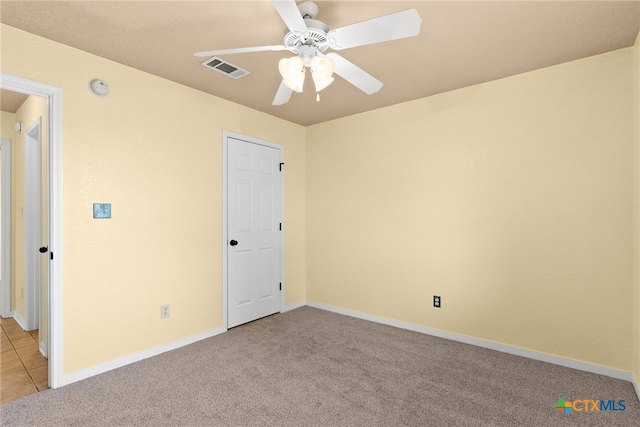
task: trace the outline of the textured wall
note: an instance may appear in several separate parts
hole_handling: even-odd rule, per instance
[[[15,113],[6,112],[4,111],[0,111],[0,138],[4,139],[8,139],[14,141],[15,139],[15,132],[14,128],[15,120]]]
[[[305,300],[304,234],[305,230],[305,135],[302,127],[48,40],[2,25],[2,71],[60,87],[63,91],[63,234],[64,238],[63,283],[64,372],[69,373],[215,329],[222,325],[222,131],[227,130],[282,144],[287,168],[285,175],[285,304],[299,303]],[[112,220],[95,220],[91,217],[93,202],[112,202]],[[88,81],[99,77],[109,84],[111,92],[107,98],[98,98],[88,90]],[[160,304],[171,304],[171,318],[160,320]]]
[[[2,25],[2,71],[63,87],[64,200],[64,371],[68,373],[216,328],[221,325],[222,132],[223,128],[285,145],[285,245],[286,305],[309,300],[629,371],[632,367],[631,283],[632,173],[631,48],[322,124],[307,129]],[[113,220],[97,222],[91,218],[91,202],[112,202]],[[102,100],[88,92],[87,82],[96,76],[109,82],[112,92]],[[159,320],[159,304],[171,303],[171,319]],[[443,309],[430,308],[433,294],[443,296]]]
[[[632,139],[631,84],[632,52],[630,48],[309,127],[307,131],[307,300],[623,370],[631,371],[632,219]],[[432,308],[432,295],[442,296],[442,309]]]
[[[3,111],[0,111],[0,139],[7,139],[13,142],[10,144],[14,144],[16,140],[16,133],[14,127],[16,121],[16,117],[15,113],[11,113]],[[10,310],[13,310],[15,306],[15,290],[13,287],[10,291]],[[7,277],[5,284],[9,283],[11,286],[12,281]]]

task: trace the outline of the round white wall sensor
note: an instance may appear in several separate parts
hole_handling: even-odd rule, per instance
[[[95,94],[100,97],[104,97],[108,95],[109,91],[109,87],[108,87],[107,83],[102,80],[98,79],[93,79],[89,84],[91,91]]]

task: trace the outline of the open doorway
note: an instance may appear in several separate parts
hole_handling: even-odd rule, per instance
[[[67,383],[63,374],[62,297],[62,264],[63,256],[62,233],[62,90],[58,87],[5,73],[0,71],[0,88],[25,95],[43,98],[46,104],[46,113],[41,114],[46,120],[46,132],[43,132],[41,142],[47,153],[45,163],[47,169],[44,173],[48,187],[43,205],[49,207],[46,228],[46,238],[41,241],[49,251],[39,257],[43,266],[41,271],[47,271],[41,302],[45,309],[41,313],[40,322],[46,324],[46,354],[48,358],[48,383],[51,388],[57,388]],[[6,287],[2,286],[3,296]],[[25,128],[32,123],[26,122]],[[15,277],[15,272],[10,275]],[[2,306],[5,301],[0,301]]]
[[[2,120],[5,124],[2,128],[2,184],[2,208],[1,247],[0,280],[2,303],[1,338],[3,359],[0,402],[4,403],[48,388],[47,329],[48,307],[47,303],[48,281],[48,263],[39,250],[48,237],[48,185],[46,140],[48,112],[47,98],[2,90]]]

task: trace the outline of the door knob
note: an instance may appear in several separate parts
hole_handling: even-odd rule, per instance
[[[238,241],[234,240],[232,240],[229,242],[231,246],[236,246],[238,243]]]
[[[48,251],[48,247],[40,247],[39,250],[39,252],[43,254],[47,252]]]

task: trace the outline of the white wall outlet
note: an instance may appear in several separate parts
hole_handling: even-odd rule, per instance
[[[164,304],[166,305],[161,305],[161,319],[170,317],[170,305],[168,304]]]

